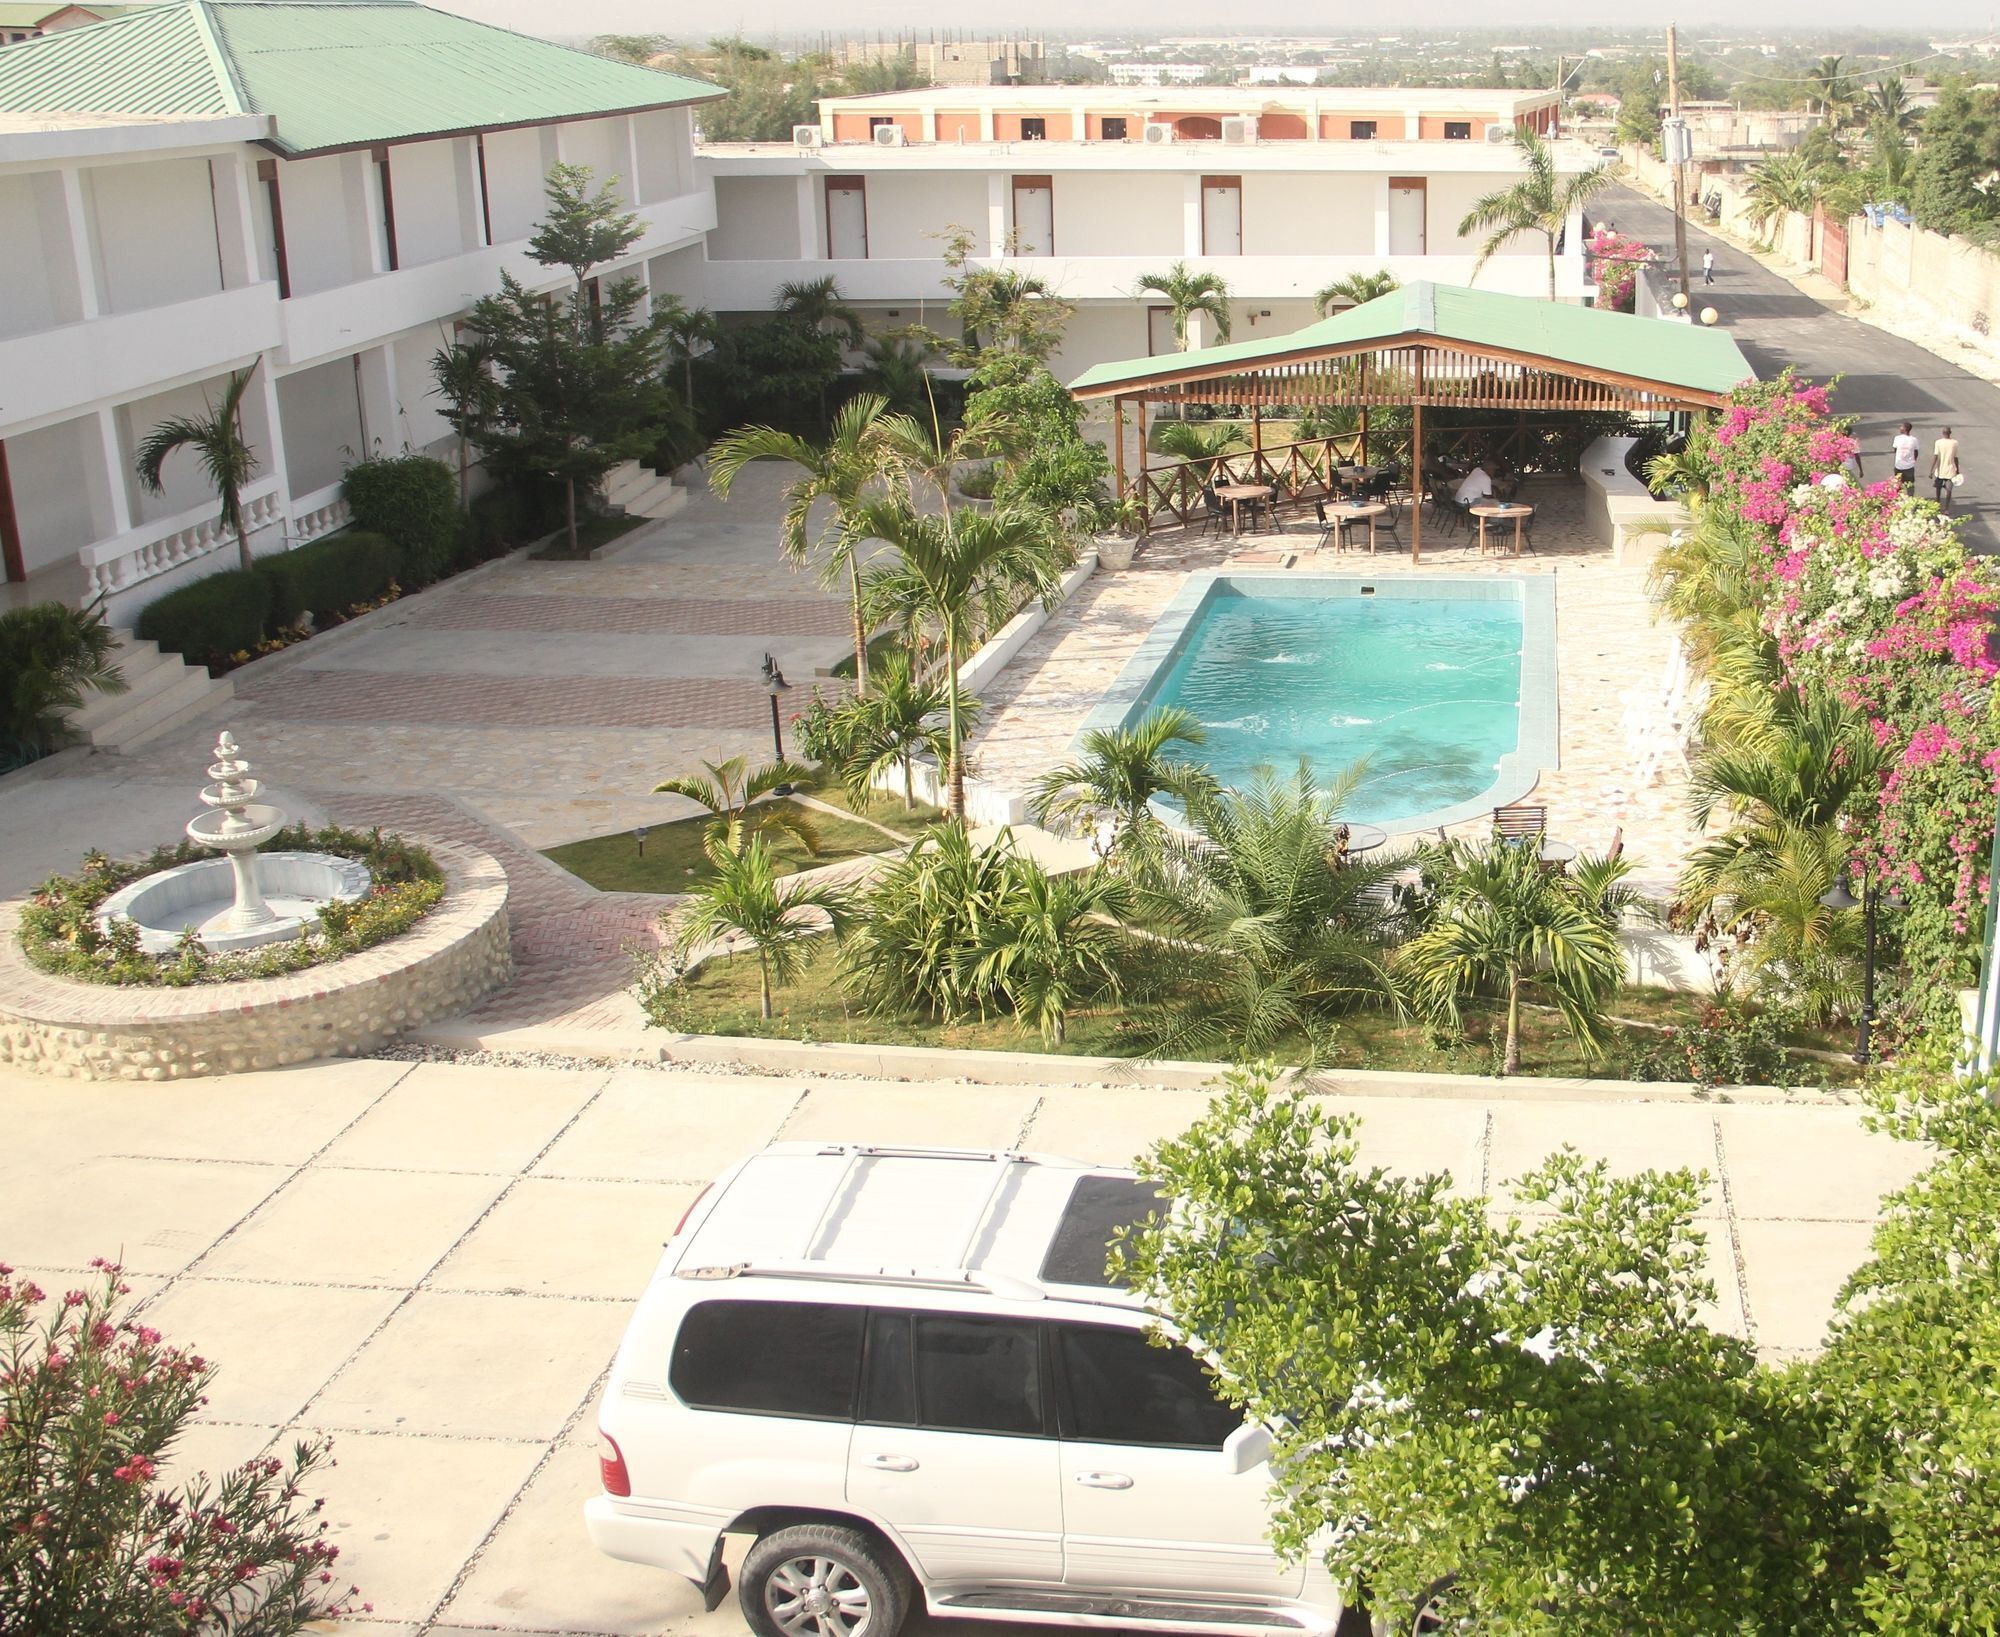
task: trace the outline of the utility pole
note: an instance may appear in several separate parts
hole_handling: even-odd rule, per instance
[[[1666,44],[1669,98],[1669,124],[1663,129],[1663,153],[1671,165],[1676,258],[1684,311],[1691,296],[1687,253],[1684,184],[1685,127],[1682,121],[1678,88],[1676,28],[1670,23],[1666,29]]]

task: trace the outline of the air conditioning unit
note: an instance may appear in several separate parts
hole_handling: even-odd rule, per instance
[[[1162,145],[1172,143],[1175,139],[1175,130],[1172,125],[1165,123],[1149,123],[1144,128],[1142,138],[1143,142],[1150,145]]]
[[[1485,128],[1485,141],[1494,144],[1510,142],[1513,138],[1514,126],[1504,123],[1488,123]]]
[[[873,128],[872,139],[876,145],[887,148],[905,146],[907,138],[903,129],[896,125],[884,125]]]
[[[1221,141],[1226,144],[1243,145],[1255,142],[1257,138],[1258,122],[1255,116],[1225,117],[1221,122]]]
[[[796,148],[803,151],[818,150],[822,144],[822,131],[818,125],[800,124],[793,127],[792,138]]]

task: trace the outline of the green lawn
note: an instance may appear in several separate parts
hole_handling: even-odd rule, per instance
[[[901,635],[894,631],[884,631],[871,638],[867,644],[871,665],[900,649]],[[834,665],[831,674],[836,678],[851,679],[856,675],[855,657],[851,651]]]
[[[649,827],[642,855],[629,830],[546,849],[544,855],[599,890],[654,893],[682,893],[693,889],[715,873],[702,846],[703,832],[709,821],[705,814]],[[784,874],[895,849],[897,843],[869,826],[815,812],[809,815],[820,833],[820,853],[811,856],[797,840],[781,833],[771,836],[777,872]]]
[[[1064,1044],[1046,1047],[1037,1033],[1018,1027],[1009,1015],[946,1026],[923,1019],[873,1018],[851,1007],[841,987],[839,960],[824,950],[797,983],[779,990],[775,997],[776,1018],[760,1019],[757,967],[747,955],[710,962],[684,988],[669,1024],[685,1032],[784,1039],[1020,1051],[1052,1051],[1070,1055],[1135,1056],[1140,1050],[1127,1019],[1115,1009],[1073,1015]],[[1482,1014],[1467,1014],[1463,1043],[1433,1048],[1423,1025],[1380,1012],[1360,1012],[1341,1019],[1331,1066],[1417,1073],[1488,1074],[1494,1072],[1505,1019],[1497,1006]],[[1644,1031],[1620,1029],[1605,1059],[1588,1059],[1577,1049],[1556,1014],[1529,1009],[1522,1024],[1523,1075],[1623,1078],[1629,1045],[1642,1039]],[[1634,989],[1621,996],[1615,1011],[1639,1021],[1691,1025],[1701,1017],[1702,999],[1663,990]],[[1830,1085],[1851,1084],[1858,1076],[1850,1064],[1820,1064]],[[1836,1038],[1816,1036],[1804,1042],[1820,1048],[1846,1049],[1845,1035]]]
[[[848,794],[840,781],[829,774],[821,774],[809,788],[810,794],[817,800],[862,816],[901,835],[914,838],[941,821],[944,816],[942,809],[918,799],[913,809],[906,810],[900,788],[894,791],[876,790],[858,806]],[[883,837],[884,845],[894,845]]]

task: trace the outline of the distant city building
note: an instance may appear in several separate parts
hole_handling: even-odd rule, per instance
[[[1047,61],[1044,45],[1040,40],[960,40],[942,41],[905,39],[889,41],[847,42],[837,55],[843,64],[892,61],[907,54],[912,59],[915,72],[922,81],[945,86],[1001,86],[1039,82],[1046,78]]]
[[[1113,84],[1132,86],[1188,85],[1198,84],[1209,76],[1210,70],[1206,64],[1188,63],[1132,62],[1112,63],[1107,71]]]

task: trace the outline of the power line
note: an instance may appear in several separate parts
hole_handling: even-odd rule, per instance
[[[1956,56],[1956,52],[1939,51],[1902,63],[1855,69],[1842,74],[1841,78],[1860,78],[1866,75],[1898,73],[1926,62]],[[1746,72],[1736,74],[1734,78],[1778,84],[1817,85],[1822,83],[1817,75],[1795,76],[1769,76]],[[1989,35],[1962,43],[1969,47],[1992,43],[2000,39],[2000,34]]]

